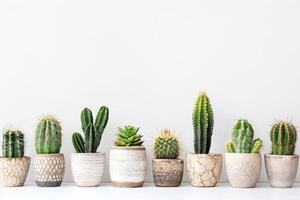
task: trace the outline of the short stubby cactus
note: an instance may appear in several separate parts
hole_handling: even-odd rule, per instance
[[[62,139],[61,126],[59,122],[55,117],[49,115],[42,117],[37,126],[37,128],[35,134],[35,144],[36,152],[39,154],[55,154],[60,152],[60,150],[62,143]]]
[[[259,153],[263,142],[258,138],[253,140],[254,134],[254,130],[252,126],[248,121],[244,119],[240,119],[234,127],[232,132],[232,136],[231,140],[227,141],[225,145],[226,150],[230,153]]]
[[[211,139],[213,132],[214,120],[213,111],[211,106],[210,101],[205,92],[201,92],[197,99],[194,109],[193,116],[194,141],[194,149],[195,153],[200,154],[208,154],[210,150],[211,143]]]
[[[123,128],[119,128],[118,130],[119,130],[117,134],[117,138],[114,143],[117,146],[140,146],[144,143],[143,142],[141,139],[143,136],[138,133],[139,129],[140,128],[128,125]]]
[[[24,135],[21,131],[17,130],[6,130],[3,135],[2,148],[2,149],[3,158],[20,158],[24,156]]]
[[[164,130],[160,132],[160,134],[156,137],[154,145],[154,153],[156,158],[159,159],[175,159],[178,157],[180,148],[178,139],[175,135],[174,133],[167,129],[164,129]]]
[[[295,127],[292,123],[283,121],[278,121],[273,125],[270,133],[270,137],[272,142],[272,154],[275,155],[293,155],[294,153],[295,145],[297,137],[297,132]]]

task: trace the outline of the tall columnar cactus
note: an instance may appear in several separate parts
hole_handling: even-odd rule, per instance
[[[84,139],[81,134],[77,132],[73,133],[72,138],[73,145],[77,153],[96,153],[97,149],[100,144],[102,137],[102,135],[107,124],[109,116],[109,110],[106,106],[102,106],[99,110],[94,124],[92,112],[89,108],[84,108],[81,113],[81,118],[82,130],[84,134]]]
[[[17,130],[6,130],[3,135],[2,148],[2,153],[4,158],[20,158],[24,156],[24,135],[21,131]]]
[[[292,123],[283,121],[278,121],[273,125],[270,133],[270,137],[272,142],[272,154],[275,155],[293,155],[294,153],[295,145],[297,137],[297,132],[295,127]]]
[[[35,142],[36,152],[39,154],[55,154],[60,152],[60,150],[62,143],[62,139],[61,126],[58,120],[52,116],[49,115],[44,117],[38,123],[35,135]]]
[[[227,142],[226,141],[225,147],[229,153],[259,153],[260,150],[262,146],[262,142],[263,141],[258,138],[253,140],[254,135],[254,131],[252,126],[248,121],[244,119],[240,119],[234,127],[232,133],[232,139]]]
[[[156,158],[159,159],[175,159],[178,157],[180,148],[178,139],[175,135],[174,133],[167,129],[165,129],[156,137],[154,147],[154,153]]]
[[[208,154],[210,150],[211,143],[211,139],[213,132],[214,120],[213,111],[211,106],[210,101],[205,92],[201,92],[197,99],[194,109],[193,116],[194,139],[194,149],[195,153],[200,154]]]

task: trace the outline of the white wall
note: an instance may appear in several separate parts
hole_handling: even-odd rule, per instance
[[[53,113],[61,120],[63,128],[63,146],[61,150],[67,158],[66,181],[71,181],[70,162],[70,153],[74,151],[71,142],[71,132],[81,130],[79,117],[81,109],[86,106],[91,107],[95,112],[102,103],[110,107],[111,116],[101,144],[100,150],[108,153],[114,139],[117,127],[129,124],[140,126],[145,140],[149,160],[148,181],[152,180],[150,171],[152,154],[151,147],[154,133],[165,127],[175,130],[181,137],[184,151],[182,157],[193,150],[191,115],[194,102],[200,90],[205,89],[210,96],[215,114],[215,126],[211,152],[224,152],[224,143],[230,136],[232,127],[238,118],[247,118],[253,125],[257,135],[265,141],[263,153],[270,152],[269,129],[275,119],[291,119],[298,127],[300,123],[299,85],[300,73],[300,2],[296,0],[254,0],[250,1],[230,0],[215,0],[211,1],[197,0],[154,0],[150,1],[134,0],[89,0],[0,0],[0,90],[2,95],[0,106],[0,127],[20,127],[26,134],[26,154],[31,156],[35,155],[34,144],[34,130],[38,119],[42,114]],[[263,167],[261,181],[267,181]],[[105,179],[109,182],[109,173],[107,169]],[[224,172],[221,181],[227,181]],[[33,180],[32,167],[29,179]],[[295,151],[300,152],[300,144]],[[296,179],[300,182],[300,173]]]

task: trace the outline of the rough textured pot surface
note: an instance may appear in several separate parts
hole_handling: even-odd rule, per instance
[[[0,186],[6,186],[10,187],[23,186],[25,182],[28,172],[31,158],[25,156],[21,158],[0,158]]]
[[[146,156],[145,147],[141,146],[137,147],[112,147],[110,154],[110,161],[109,166],[110,170],[110,174],[113,185],[119,187],[139,187],[143,186],[145,180],[147,163],[146,162]]]
[[[260,153],[225,153],[225,165],[228,178],[230,183],[233,187],[246,188],[250,188],[255,187],[255,186],[259,179],[261,170],[261,157]]]
[[[264,156],[265,160],[265,166],[268,177],[272,187],[276,187],[285,188],[292,187],[294,181],[297,173],[299,157],[298,155],[266,155]]]
[[[176,187],[180,185],[182,181],[184,161],[181,159],[153,159],[152,162],[152,170],[153,174],[154,184],[159,187]]]
[[[64,156],[61,152],[60,154],[37,154],[35,157],[34,162],[35,180],[37,185],[43,187],[51,187],[60,186],[63,180],[65,168],[65,163]]]
[[[71,160],[71,168],[74,181],[76,185],[85,187],[89,187],[98,186],[100,183],[102,179],[104,173],[106,156],[105,153],[72,153]]]
[[[219,179],[221,173],[222,165],[222,158],[221,154],[194,154],[190,153],[192,154],[187,154],[187,167],[190,181],[193,186],[202,187],[212,187],[216,185]]]

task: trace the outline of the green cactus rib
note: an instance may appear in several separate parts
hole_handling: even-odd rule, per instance
[[[140,146],[144,143],[143,142],[141,139],[143,136],[139,134],[138,135],[139,128],[128,125],[123,128],[118,128],[117,138],[114,143],[117,146]]]
[[[251,148],[251,152],[249,153],[259,153],[261,148],[262,148],[263,141],[260,139],[258,138],[254,140],[253,140],[252,144],[253,143]]]
[[[154,153],[156,158],[159,159],[175,159],[178,157],[179,153],[180,145],[179,147],[179,142],[177,138],[174,133],[167,129],[164,129],[155,140],[154,147]]]
[[[84,153],[85,151],[85,147],[84,140],[81,135],[80,133],[75,132],[74,134],[73,132],[72,138],[72,142],[74,147],[76,151],[76,152],[80,153]]]
[[[21,131],[17,130],[6,130],[3,135],[2,148],[2,153],[4,158],[16,158],[23,157],[24,155],[24,135]]]
[[[233,142],[230,140],[226,142],[225,147],[227,151],[227,152],[231,153],[235,153],[235,150]]]

